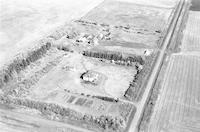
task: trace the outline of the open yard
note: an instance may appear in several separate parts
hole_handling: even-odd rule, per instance
[[[42,78],[40,79],[38,83],[31,88],[30,92],[29,92],[32,98],[42,98],[49,95],[46,93],[48,93],[56,89],[65,89],[70,91],[74,93],[78,93],[80,94],[82,93],[91,95],[108,96],[119,98],[123,97],[123,96],[125,92],[128,88],[129,86],[129,82],[134,79],[134,75],[136,74],[136,70],[135,67],[125,67],[117,65],[111,64],[107,64],[99,61],[99,60],[86,57],[84,57],[81,55],[74,53],[69,53],[68,55],[64,56],[62,60],[59,65],[48,73]],[[101,74],[100,82],[98,85],[94,85],[83,83],[81,76],[85,71],[95,71]]]

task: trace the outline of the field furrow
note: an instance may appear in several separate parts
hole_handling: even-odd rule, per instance
[[[190,12],[190,13],[187,24],[186,28],[184,32],[184,37],[182,41],[182,50],[185,51],[200,51],[200,36],[199,38],[200,32],[200,14],[199,12],[191,11]]]
[[[199,68],[200,62],[200,57],[196,56],[177,55],[172,55],[172,56],[165,75],[161,90],[161,94],[160,94],[151,119],[148,129],[149,132],[158,132],[162,131],[177,132],[187,132],[189,131],[196,132],[200,130],[200,107],[199,103],[200,93],[199,95],[200,87],[200,66]]]

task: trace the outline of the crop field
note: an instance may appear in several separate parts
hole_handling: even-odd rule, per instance
[[[199,34],[200,28],[200,14],[199,12],[191,11],[190,12],[187,25],[186,28],[186,30],[184,30],[184,37],[182,43],[182,50],[185,51],[200,51],[200,42],[199,44],[200,40]]]
[[[92,21],[97,21],[101,23],[118,26],[119,25],[124,26],[128,25],[131,27],[140,28],[144,28],[155,30],[161,30],[163,25],[167,20],[170,14],[170,10],[148,6],[131,3],[127,3],[118,1],[117,2],[110,0],[109,1],[105,1],[97,7],[95,8],[87,14],[81,19],[85,20],[84,19]],[[156,23],[158,25],[155,27]],[[134,22],[134,23],[132,22],[133,20]],[[150,32],[152,30],[148,31]],[[148,20],[150,21],[145,21]],[[120,7],[120,11],[119,9]]]
[[[121,1],[122,2],[123,1],[124,2],[137,4],[142,5],[150,6],[162,8],[172,8],[176,5],[178,1],[176,0],[166,0],[168,1],[164,0],[115,0],[117,1]]]
[[[130,3],[127,3],[118,1],[114,1],[110,0],[112,1],[105,1],[97,7],[91,11],[80,20],[102,23],[109,25],[113,25],[115,27],[113,33],[112,32],[111,42],[105,43],[105,47],[107,45],[121,46],[126,45],[124,46],[130,47],[131,45],[136,48],[138,47],[136,46],[143,47],[155,47],[157,46],[157,42],[161,36],[161,34],[166,26],[167,26],[167,22],[171,13],[172,10],[167,8],[160,8]]]
[[[198,132],[200,129],[200,109],[199,105],[200,101],[200,90],[199,88],[200,84],[199,79],[200,81],[200,60],[199,56],[177,55],[172,55],[170,62],[167,69],[161,89],[161,94],[159,95],[158,100],[155,106],[153,114],[147,131],[152,132],[168,131],[179,132]]]

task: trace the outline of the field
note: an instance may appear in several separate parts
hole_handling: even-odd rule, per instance
[[[154,110],[148,129],[145,131],[154,132],[166,131],[181,132],[195,132],[199,131],[200,127],[199,121],[200,121],[199,107],[200,97],[199,88],[200,84],[199,80],[200,74],[199,76],[200,70],[199,66],[200,64],[200,60],[199,56],[180,55],[172,55],[163,81],[159,97],[154,109]]]
[[[200,4],[198,0],[192,0],[191,2],[192,6],[191,4],[190,10],[195,11],[199,11],[200,9],[199,10]]]
[[[93,1],[77,2],[68,5],[68,1],[64,4],[59,0],[60,3],[54,5],[54,1],[45,2],[38,5],[37,0],[33,7],[26,2],[16,6],[23,10],[16,14],[11,11],[4,12],[7,17],[3,18],[3,23],[4,27],[0,34],[4,40],[1,45],[5,48],[5,53],[11,47],[13,48],[8,55],[2,52],[2,56],[7,55],[7,59],[0,59],[1,63],[0,76],[0,105],[0,126],[11,131],[15,129],[23,131],[30,129],[37,131],[64,131],[86,131],[123,132],[128,130],[138,109],[142,110],[141,101],[150,75],[160,51],[160,43],[163,39],[174,11],[176,2],[169,1],[165,2],[154,0],[152,3],[148,1],[145,6],[144,1],[136,0],[133,2],[106,0],[94,8],[90,12],[89,10],[102,0]],[[20,19],[22,25],[15,24],[14,21]],[[20,31],[17,35],[11,33]],[[80,5],[84,6],[79,11]],[[42,5],[47,7],[40,9]],[[87,12],[85,16],[79,17]],[[4,5],[11,5],[5,2]],[[11,129],[5,128],[10,126]],[[7,34],[11,34],[10,38]],[[6,116],[5,111],[8,111]],[[38,14],[34,12],[41,12]],[[53,125],[55,121],[55,128]]]
[[[142,5],[143,3],[143,5],[156,7],[163,8],[172,8],[176,5],[178,1],[174,0],[166,0],[168,1],[164,0],[118,0],[116,1],[121,1],[129,3],[139,4]]]
[[[161,34],[166,26],[167,22],[168,19],[172,10],[170,9],[161,8],[141,5],[137,4],[127,3],[118,1],[114,1],[110,0],[112,1],[105,1],[97,7],[80,19],[84,21],[103,23],[108,25],[116,27],[110,30],[114,32],[115,33],[111,33],[111,40],[113,41],[103,44],[106,46],[123,46],[130,47],[131,45],[136,48],[139,47],[150,48],[154,47],[154,49],[157,45],[157,42],[160,38],[162,36]]]
[[[0,47],[1,45],[0,52],[0,67],[8,61],[5,60],[12,58],[19,52],[17,49],[22,49],[25,47],[34,45],[38,42],[34,41],[42,38],[43,36],[54,30],[59,26],[74,19],[76,19],[82,16],[94,7],[99,4],[103,0],[84,0],[80,1],[64,0],[60,0],[56,1],[52,0],[43,0],[45,1],[37,0],[32,1],[30,0],[8,0],[10,1],[5,0],[1,0],[0,5],[1,5],[0,12]]]
[[[92,10],[81,19],[83,20],[94,21],[98,21],[98,22],[107,24],[111,25],[124,26],[128,25],[131,27],[141,28],[145,28],[149,29],[149,33],[152,30],[161,30],[163,25],[166,21],[168,18],[170,14],[170,10],[168,9],[159,8],[148,6],[138,4],[121,2],[119,1],[115,2],[111,0],[107,1],[105,1],[102,3],[97,7]],[[122,10],[117,10],[120,8]],[[134,19],[134,23],[132,22]],[[150,21],[146,21],[147,20],[148,20]]]
[[[199,45],[200,40],[199,35],[200,27],[199,29],[200,25],[200,14],[199,12],[191,11],[190,12],[190,16],[189,14],[188,22],[186,28],[186,30],[184,30],[184,37],[182,43],[182,51],[200,51],[200,43]]]
[[[42,114],[40,111],[24,107],[20,106],[14,108],[14,107],[9,106],[2,104],[0,104],[0,121],[1,131],[4,132],[25,132],[29,131],[48,132],[55,132],[55,131],[59,132],[63,131],[72,132],[85,132],[84,129],[82,129],[76,130],[78,129],[74,127],[60,122],[56,122],[54,121],[48,120],[41,116]]]

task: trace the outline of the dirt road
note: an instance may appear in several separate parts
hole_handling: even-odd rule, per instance
[[[138,106],[137,109],[134,119],[133,119],[129,129],[129,132],[133,132],[133,129],[136,132],[138,131],[138,126],[142,117],[142,113],[144,112],[144,109],[148,100],[152,89],[155,83],[155,81],[157,77],[160,70],[158,69],[160,69],[163,62],[164,55],[168,45],[169,45],[171,38],[172,37],[176,26],[178,21],[182,21],[179,18],[182,11],[184,11],[185,5],[185,0],[180,0],[179,4],[177,6],[176,11],[173,16],[173,18],[170,24],[170,26],[163,42],[163,45],[158,56],[157,61],[155,65],[151,75],[148,81],[145,92],[144,91],[143,97]]]

